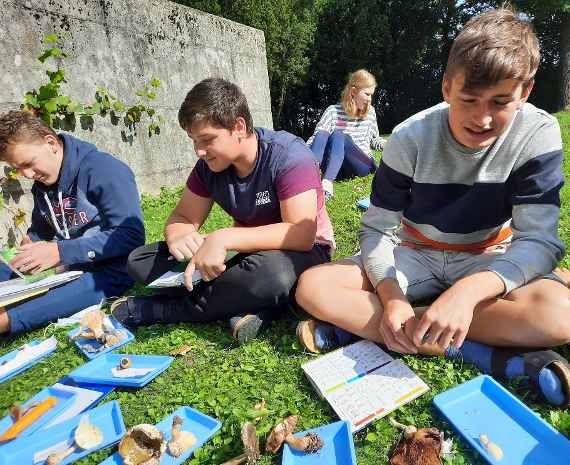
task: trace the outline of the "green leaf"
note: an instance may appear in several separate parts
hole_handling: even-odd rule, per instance
[[[57,105],[63,106],[67,106],[70,102],[71,101],[70,97],[69,97],[65,95],[61,95],[53,99],[56,101]]]
[[[68,56],[61,49],[57,48],[49,48],[44,51],[38,58],[38,60],[42,63],[43,63],[48,59],[51,57],[62,57],[64,58]]]
[[[155,88],[157,88],[161,86],[161,81],[159,79],[155,78],[154,78],[150,81],[150,85]]]
[[[57,97],[58,93],[58,87],[57,85],[55,86],[51,84],[47,84],[40,87],[38,97],[39,101],[48,100],[52,98]]]
[[[39,105],[37,96],[34,95],[30,93],[26,93],[24,97],[24,104],[36,108],[38,108]]]
[[[147,94],[146,90],[139,90],[135,92],[135,96],[136,95],[140,97],[142,97],[146,95]]]
[[[126,107],[122,102],[118,101],[114,103],[113,102],[112,109],[116,111],[123,111]]]
[[[44,39],[44,43],[47,44],[54,43],[56,42],[58,37],[57,36],[56,34],[49,34],[51,35],[47,35]]]
[[[53,98],[49,100],[47,100],[44,104],[44,109],[50,113],[53,113],[57,111],[58,104],[57,103],[57,98]]]
[[[148,98],[152,100],[156,98],[156,93],[154,92],[149,92],[147,95]]]
[[[84,111],[84,109],[82,105],[78,102],[72,101],[67,105],[66,111],[69,113],[79,113]]]
[[[376,433],[372,432],[371,432],[366,435],[366,441],[371,442],[375,442],[378,440],[378,436]]]

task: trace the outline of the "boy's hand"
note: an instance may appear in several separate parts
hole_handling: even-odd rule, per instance
[[[61,260],[58,247],[56,242],[42,242],[28,243],[24,244],[19,247],[17,255],[9,264],[21,272],[35,274],[58,265]]]
[[[176,237],[166,241],[170,254],[178,261],[189,261],[197,252],[204,242],[205,236],[196,231],[192,232],[192,233]]]
[[[32,241],[28,235],[27,234],[23,236],[20,243],[20,246],[33,243],[32,242]]]
[[[215,233],[209,235],[204,241],[201,246],[192,258],[190,263],[186,269],[184,279],[186,288],[190,291],[192,290],[192,275],[195,269],[200,272],[204,281],[210,281],[216,278],[224,272],[226,268],[225,262],[226,254],[226,250],[222,242]]]
[[[379,330],[385,344],[390,350],[402,353],[417,353],[417,349],[411,337],[415,328],[417,322],[413,308],[408,302],[398,299],[393,299],[388,302],[384,310]]]
[[[447,349],[450,345],[454,347],[461,347],[467,335],[472,320],[475,307],[478,302],[473,301],[469,294],[461,291],[456,288],[452,287],[440,295],[424,314],[418,324],[413,339],[415,344],[419,347],[423,344],[433,345],[437,345],[443,349]]]

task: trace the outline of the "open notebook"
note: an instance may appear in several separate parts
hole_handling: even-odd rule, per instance
[[[188,262],[180,262],[175,265],[172,270],[165,273],[147,285],[146,288],[159,288],[178,287],[184,285],[184,272]],[[195,270],[192,276],[192,283],[195,284],[203,279],[199,271]],[[226,262],[238,253],[234,251],[228,251],[226,255],[225,262]]]
[[[338,349],[302,365],[302,368],[318,393],[327,400],[340,419],[350,422],[352,432],[357,431],[376,419],[384,416],[395,409],[428,391],[429,387],[406,365],[401,360],[393,358],[374,343],[366,340],[362,340],[345,347]]]
[[[69,271],[63,273],[52,275],[40,280],[28,284],[24,279],[18,278],[0,283],[0,306],[4,306],[12,303],[32,297],[45,292],[51,288],[56,287],[78,278],[84,272],[80,271]]]

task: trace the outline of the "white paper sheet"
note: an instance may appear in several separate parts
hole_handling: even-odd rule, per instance
[[[84,272],[80,271],[69,271],[62,273],[53,275],[32,283],[26,284],[22,278],[10,280],[0,284],[0,298],[5,297],[14,297],[31,291],[36,289],[49,288],[63,284],[79,277]]]
[[[55,324],[58,327],[67,326],[73,324],[80,323],[82,317],[91,311],[100,309],[103,303],[102,299],[101,303],[93,305],[82,310],[68,317],[63,318],[59,318]]]
[[[31,346],[26,344],[18,351],[15,357],[4,364],[0,366],[0,377],[1,377],[40,357],[51,350],[53,350],[57,345],[57,339],[53,336],[36,345]]]
[[[314,387],[328,402],[341,419],[349,421],[353,433],[376,419],[386,415],[393,410],[426,392],[429,388],[412,370],[399,359],[394,359],[371,341],[363,340],[329,353],[302,365],[303,369]]]
[[[56,418],[42,428],[45,429],[60,423],[77,415],[83,411],[98,399],[104,394],[101,392],[83,388],[56,383],[52,387],[61,391],[70,392],[76,394],[75,402],[66,410],[63,412]]]
[[[146,286],[149,287],[162,288],[173,287],[178,287],[184,285],[184,272],[179,272],[169,271],[164,274]],[[202,277],[199,271],[195,270],[193,274],[192,281],[194,284],[201,281]]]
[[[156,368],[153,367],[149,368],[130,368],[124,369],[112,368],[111,370],[113,377],[122,378],[128,378],[140,376],[143,376],[155,370]]]

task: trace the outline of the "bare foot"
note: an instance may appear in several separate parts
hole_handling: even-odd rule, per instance
[[[561,268],[557,267],[554,271],[555,274],[564,281],[567,287],[569,286],[570,282],[570,270],[569,270],[565,268]]]

